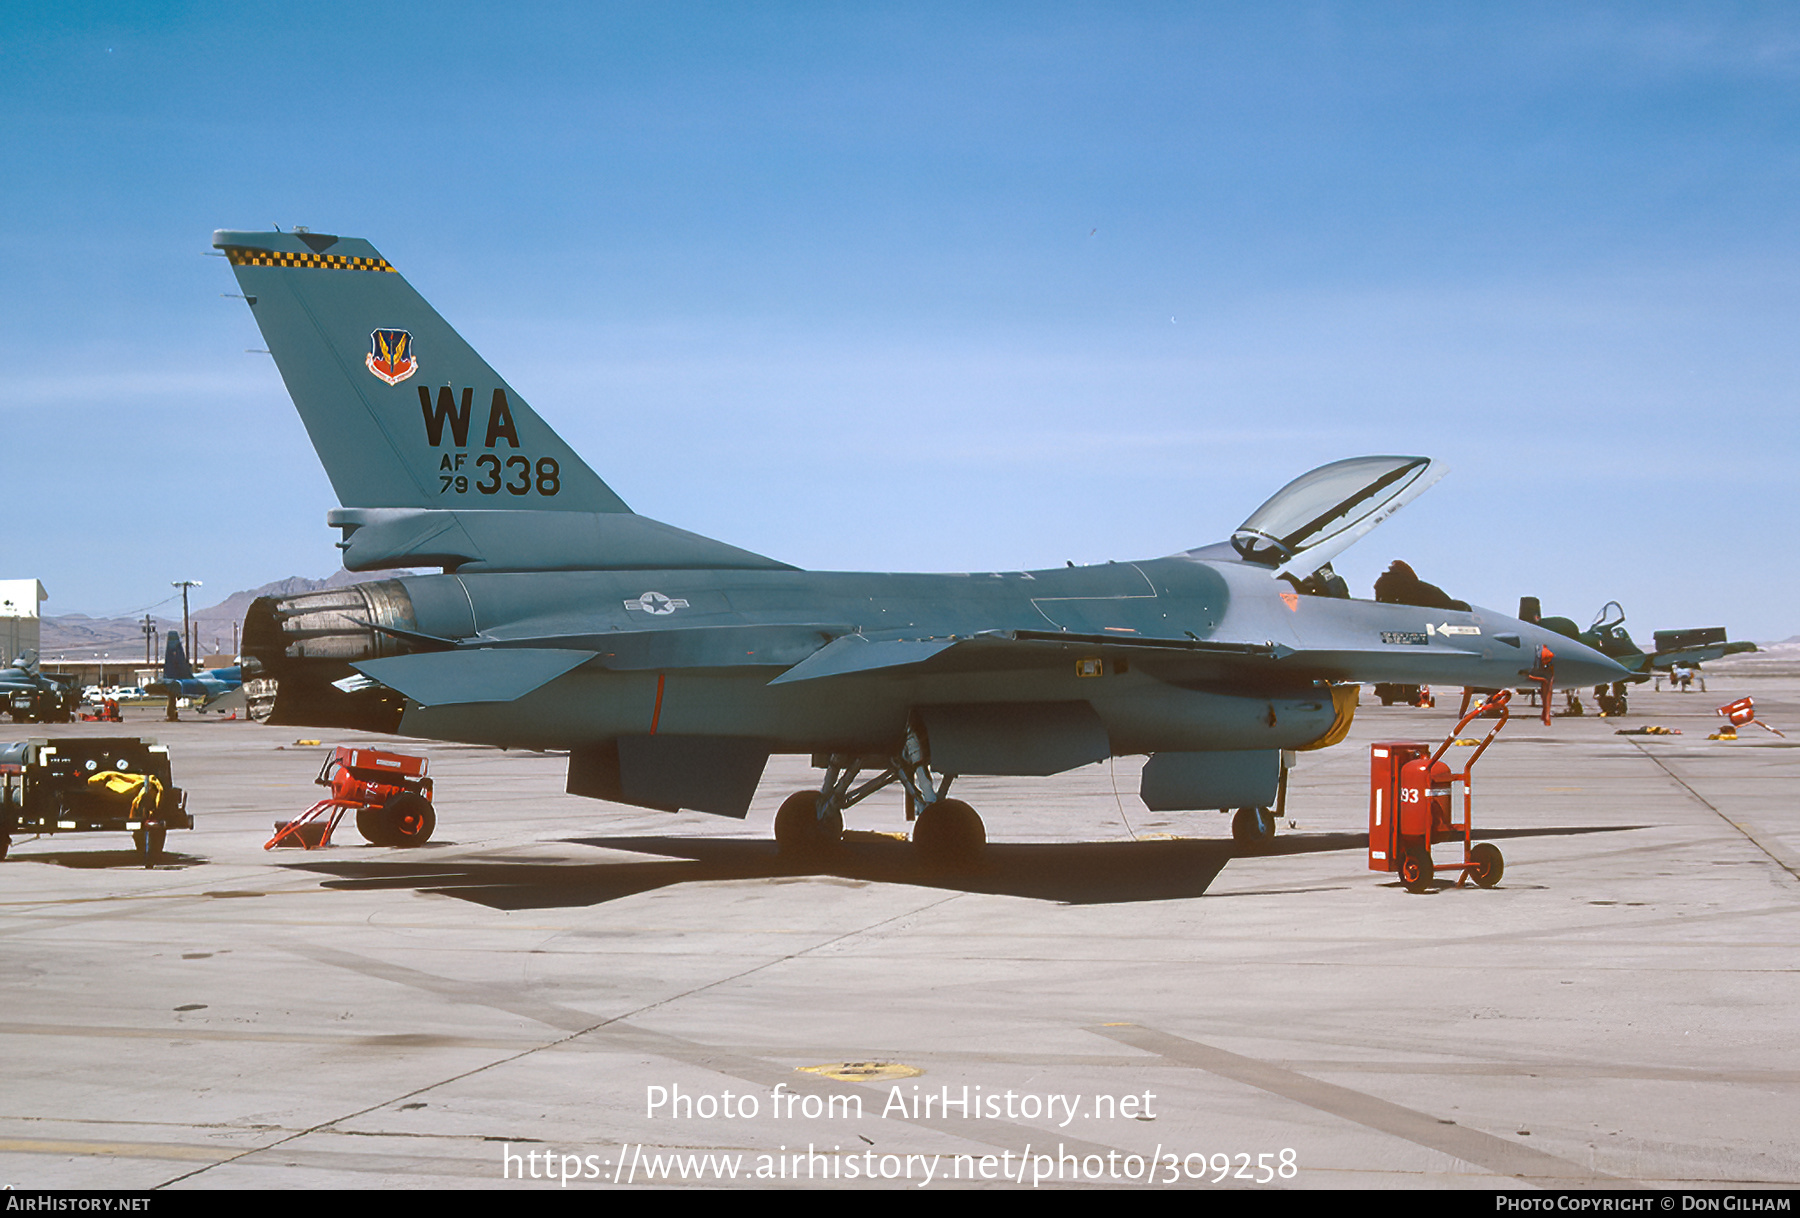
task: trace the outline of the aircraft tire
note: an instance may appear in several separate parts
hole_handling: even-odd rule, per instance
[[[840,844],[843,828],[842,813],[834,810],[821,822],[816,810],[822,793],[808,790],[794,793],[784,800],[775,817],[774,832],[778,847],[784,856],[809,857],[823,853]]]
[[[1471,851],[1471,861],[1475,864],[1470,876],[1478,886],[1485,888],[1495,887],[1500,881],[1504,872],[1504,862],[1502,854],[1498,847],[1487,841],[1475,845]]]
[[[968,804],[960,800],[944,799],[930,805],[920,814],[913,831],[912,840],[922,855],[934,862],[943,864],[972,863],[980,856],[986,845],[985,827],[978,813]]]
[[[429,841],[435,826],[435,811],[430,800],[415,792],[402,792],[388,800],[379,813],[383,828],[384,844],[400,847],[422,846]]]
[[[1268,808],[1246,807],[1238,810],[1233,819],[1232,830],[1234,839],[1241,845],[1254,848],[1264,847],[1273,841],[1276,833],[1276,824],[1274,813]]]
[[[1419,893],[1425,891],[1434,877],[1434,868],[1427,848],[1417,844],[1409,844],[1402,847],[1399,870],[1402,882],[1409,892]]]

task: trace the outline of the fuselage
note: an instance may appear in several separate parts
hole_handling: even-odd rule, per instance
[[[211,700],[222,696],[239,687],[241,680],[238,667],[228,669],[210,670],[188,678],[166,678],[145,684],[145,692],[153,696]]]
[[[365,647],[382,656],[413,650],[424,637],[458,649],[568,650],[592,654],[573,669],[515,699],[423,705],[408,698],[394,729],[404,734],[516,747],[565,748],[639,734],[756,737],[778,752],[891,752],[914,708],[950,704],[1086,702],[1100,716],[1115,754],[1303,747],[1325,735],[1334,721],[1330,683],[1388,681],[1496,688],[1521,685],[1545,645],[1552,651],[1558,685],[1614,680],[1615,664],[1561,635],[1482,609],[1466,613],[1299,594],[1264,567],[1219,557],[1215,548],[1161,559],[1042,570],[956,574],[890,574],[780,570],[535,571],[404,577],[367,586],[371,607],[340,612],[349,621],[386,615],[387,635],[368,635]],[[805,680],[775,680],[832,641],[854,634],[870,641],[946,644],[925,659]],[[307,654],[351,663],[359,657],[341,642]],[[265,640],[258,653],[272,670],[284,663]]]

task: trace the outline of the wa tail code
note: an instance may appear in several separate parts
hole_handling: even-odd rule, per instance
[[[454,447],[466,447],[474,392],[472,388],[462,388],[459,403],[449,385],[438,387],[435,407],[428,387],[420,385],[417,389],[428,441],[434,447],[441,447],[445,423],[449,425]],[[504,438],[513,449],[520,445],[505,389],[495,388],[492,393],[484,447],[494,449],[497,440]]]

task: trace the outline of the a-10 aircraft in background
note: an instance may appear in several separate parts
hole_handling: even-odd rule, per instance
[[[1655,675],[1683,667],[1696,669],[1705,662],[1756,650],[1754,642],[1728,641],[1725,627],[1706,627],[1652,632],[1654,651],[1645,653],[1624,629],[1625,613],[1618,601],[1608,601],[1585,632],[1567,617],[1542,616],[1538,597],[1521,597],[1520,619],[1538,624],[1587,645],[1619,663],[1630,675],[1593,689],[1598,710],[1605,716],[1624,715],[1628,709],[1627,691],[1630,684],[1647,682]],[[1572,709],[1580,705],[1571,698]]]
[[[221,701],[239,690],[243,682],[240,665],[195,672],[187,656],[176,631],[168,631],[166,641],[165,658],[160,679],[146,684],[143,689],[151,696],[190,699],[196,706],[217,710]]]
[[[774,829],[783,851],[816,852],[839,839],[844,809],[890,783],[904,788],[917,847],[936,858],[967,857],[986,841],[979,814],[948,792],[959,775],[1050,775],[1118,755],[1148,755],[1139,791],[1152,810],[1240,808],[1235,830],[1253,840],[1269,833],[1285,752],[1333,744],[1348,728],[1358,682],[1388,681],[1497,688],[1521,685],[1528,673],[1576,687],[1614,680],[1624,671],[1610,659],[1563,635],[1484,609],[1450,610],[1350,599],[1328,561],[1439,476],[1426,457],[1373,456],[1332,463],[1294,480],[1252,514],[1228,541],[1156,559],[1053,569],[940,574],[816,573],[637,515],[417,293],[367,241],[301,231],[215,233],[214,246],[227,257],[343,507],[327,514],[350,571],[436,566],[444,570],[254,603],[245,622],[246,676],[279,680],[272,722],[569,752],[569,792],[644,807],[744,816],[771,753],[812,755],[823,780],[782,803]]]

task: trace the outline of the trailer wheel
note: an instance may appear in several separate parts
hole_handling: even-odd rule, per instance
[[[1504,862],[1502,854],[1498,847],[1488,842],[1475,844],[1469,856],[1474,864],[1471,874],[1476,884],[1484,888],[1492,888],[1498,884],[1504,872]]]
[[[1402,882],[1410,892],[1423,892],[1433,879],[1434,868],[1427,848],[1416,845],[1406,845],[1402,850],[1399,869]]]
[[[0,833],[0,861],[4,861],[8,854],[11,843],[11,837]]]
[[[389,800],[382,808],[380,814],[388,844],[403,847],[421,846],[429,840],[435,827],[435,811],[430,801],[415,792],[402,792]]]
[[[376,806],[364,805],[358,807],[356,815],[356,828],[370,845],[390,845],[384,830],[383,815],[384,809]]]
[[[162,856],[166,835],[166,828],[133,831],[132,836],[135,849],[142,856],[144,868],[150,868]]]

